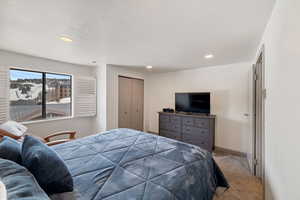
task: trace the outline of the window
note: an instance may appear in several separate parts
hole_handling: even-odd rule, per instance
[[[71,116],[72,114],[72,77],[69,75],[30,71],[15,69],[10,69],[10,119],[16,121],[21,122],[55,118]]]

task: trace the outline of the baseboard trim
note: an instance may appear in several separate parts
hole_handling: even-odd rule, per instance
[[[247,154],[245,153],[233,150],[221,147],[219,147],[215,146],[214,152],[219,152],[233,155],[242,157],[247,158]]]

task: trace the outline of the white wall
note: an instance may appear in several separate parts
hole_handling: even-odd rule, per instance
[[[0,51],[0,67],[11,67],[20,68],[50,72],[65,73],[73,75],[84,76],[94,76],[93,71],[91,67],[70,64],[36,57],[19,54],[14,53],[5,51]],[[70,119],[67,119],[50,121],[27,124],[25,125],[29,128],[28,132],[40,136],[45,136],[52,132],[66,130],[75,130],[78,132],[78,136],[82,137],[94,133],[94,126],[92,118],[74,118]],[[74,85],[75,90],[77,85]]]
[[[299,146],[300,142],[299,125],[300,119],[299,115],[300,111],[300,92],[299,88],[300,84],[300,25],[300,0],[277,0],[271,19],[266,29],[262,42],[265,46],[266,68],[265,73],[267,94],[265,114],[265,137],[266,145],[265,149],[266,157],[266,200],[296,200],[300,199],[300,194],[299,185],[300,175],[299,171],[300,167],[300,150]]]
[[[129,68],[120,67],[112,65],[108,65],[107,68],[107,128],[108,130],[116,128],[118,128],[118,76],[124,76],[133,78],[144,79],[144,87],[145,87],[144,91],[146,91],[147,84],[146,75],[146,74],[142,72],[138,72]],[[144,108],[144,112],[146,109],[147,100],[145,99]],[[144,114],[145,115],[145,111]]]
[[[148,87],[146,95],[148,101],[146,126],[148,131],[158,132],[158,112],[167,107],[175,108],[175,92],[211,92],[212,114],[217,114],[216,129],[216,146],[242,152],[248,152],[249,146],[249,140],[250,134],[248,120],[243,114],[248,113],[248,98],[249,71],[251,68],[251,63],[237,63],[239,64],[201,68],[191,70],[149,75],[148,80]]]
[[[107,83],[107,66],[105,62],[101,63],[99,63],[97,67],[95,69],[95,74],[97,77],[97,115],[94,119],[94,132],[97,133],[102,132],[107,130],[107,114],[109,110],[107,108]]]

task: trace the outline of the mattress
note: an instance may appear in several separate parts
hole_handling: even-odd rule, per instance
[[[116,129],[51,147],[62,157],[70,171],[74,181],[74,193],[55,195],[50,198],[55,199],[104,200],[195,200],[212,200],[217,187],[229,187],[227,181],[212,157],[212,154],[196,146],[151,134],[129,129]]]

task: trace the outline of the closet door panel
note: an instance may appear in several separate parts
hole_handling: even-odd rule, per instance
[[[132,114],[132,89],[132,80],[128,78],[123,77],[119,77],[119,101],[119,113],[118,120],[119,128],[132,128],[131,122]]]
[[[132,79],[132,109],[131,124],[133,129],[139,130],[143,130],[143,116],[144,98],[144,81],[142,80],[136,79]]]
[[[138,112],[137,104],[138,99],[136,95],[136,83],[134,79],[132,79],[132,100],[131,113],[132,111],[131,116],[131,128],[137,130],[138,130],[138,115],[137,111]]]
[[[137,83],[137,95],[138,101],[137,105],[138,115],[138,130],[139,130],[143,131],[144,127],[144,81],[142,80],[137,80],[136,85]]]

